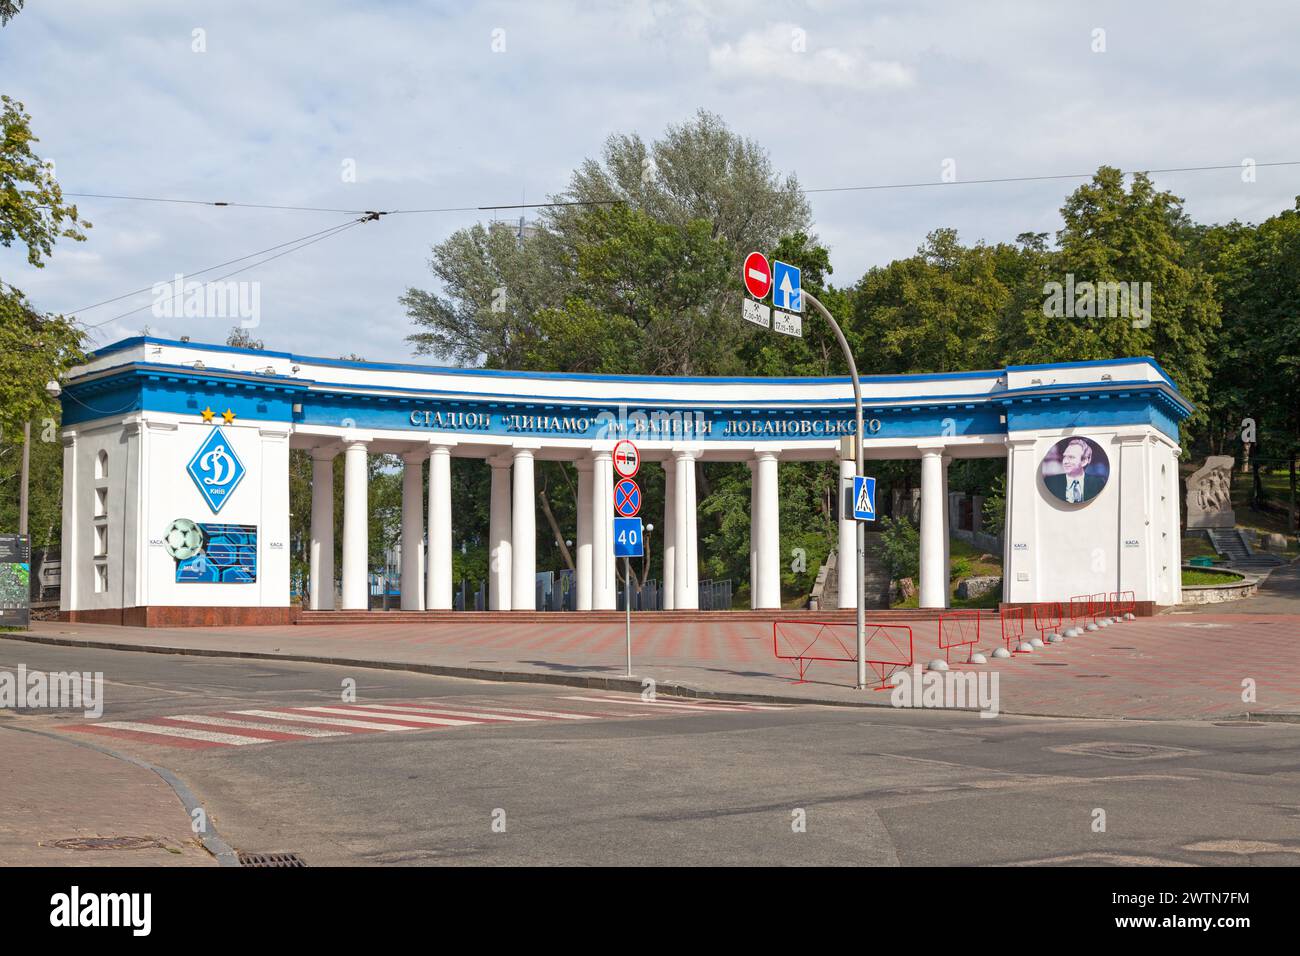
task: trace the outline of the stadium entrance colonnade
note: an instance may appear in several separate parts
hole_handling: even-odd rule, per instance
[[[533,609],[536,556],[536,462],[572,461],[577,467],[576,606],[580,611],[615,608],[616,584],[612,542],[613,446],[625,436],[638,443],[645,468],[665,470],[664,510],[642,513],[662,529],[664,607],[690,610],[698,605],[697,461],[746,461],[751,469],[751,583],[754,608],[780,608],[778,473],[782,461],[840,460],[842,438],[854,433],[852,392],[847,378],[675,378],[518,372],[340,361],[139,336],[102,348],[71,373],[63,391],[64,495],[63,613],[70,619],[162,623],[256,623],[289,619],[289,450],[309,450],[312,460],[309,608],[335,608],[334,536],[341,535],[339,609],[364,609],[369,603],[368,455],[390,453],[403,460],[401,537],[424,545],[401,565],[401,608],[411,610],[452,608],[452,459],[478,457],[491,465],[489,606],[494,610]],[[1164,606],[1180,601],[1178,427],[1192,409],[1151,358],[1122,359],[972,372],[863,378],[868,473],[871,460],[920,459],[920,606],[944,607],[948,596],[948,465],[956,459],[999,458],[1007,461],[1004,600],[1012,604],[1059,600],[1083,593],[1133,591],[1138,602]],[[838,561],[840,602],[853,606],[855,562]],[[343,519],[334,527],[334,458],[343,456]],[[838,522],[839,553],[854,551],[853,521]],[[853,463],[840,461],[841,478],[851,480]]]

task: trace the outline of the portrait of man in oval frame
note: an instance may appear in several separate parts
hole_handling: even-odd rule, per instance
[[[1044,485],[1050,494],[1066,504],[1085,504],[1097,496],[1104,487],[1109,477],[1109,462],[1105,450],[1092,439],[1077,436],[1059,440],[1046,454],[1040,466],[1040,472]]]

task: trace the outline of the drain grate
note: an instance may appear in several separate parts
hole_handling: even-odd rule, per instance
[[[241,866],[266,868],[303,867],[307,866],[306,862],[296,853],[250,853],[240,850],[237,855]]]
[[[54,841],[47,845],[63,849],[80,850],[128,850],[158,848],[163,848],[163,844],[153,837],[145,836],[118,836],[116,837],[92,837],[68,838]]]

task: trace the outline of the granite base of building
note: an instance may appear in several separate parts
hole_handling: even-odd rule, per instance
[[[62,612],[58,619],[72,623],[89,623],[141,627],[196,627],[290,625],[295,624],[301,612],[300,607],[215,607],[193,606],[148,606],[118,609],[91,609]]]
[[[1170,609],[1171,606],[1160,605],[1152,601],[1136,601],[1131,612],[1137,617],[1151,617]],[[1032,620],[1031,616],[1036,605],[1032,603],[1002,603],[998,606],[1002,611],[1021,607],[1025,612],[1027,625]],[[1063,626],[1067,626],[1070,622],[1069,614],[1070,606],[1068,601],[1061,602],[1065,619]],[[1109,611],[1096,616],[1111,616]]]

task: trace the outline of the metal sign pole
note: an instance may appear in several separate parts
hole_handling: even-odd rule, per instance
[[[864,475],[864,420],[860,380],[853,355],[839,325],[815,296],[805,289],[800,293],[808,299],[830,325],[843,351],[851,376],[854,395],[856,426],[855,454],[856,460],[856,474]],[[856,626],[857,689],[862,690],[867,687],[865,650],[865,609],[864,602],[865,580],[865,524],[855,519],[856,529],[856,585],[855,590]]]
[[[626,657],[627,663],[625,676],[632,677],[632,670],[631,617],[632,592],[630,568],[630,558],[625,557],[625,605]]]

